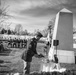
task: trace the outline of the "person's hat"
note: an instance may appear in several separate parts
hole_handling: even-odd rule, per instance
[[[54,57],[58,56],[56,55],[55,53]]]
[[[37,32],[36,36],[39,37],[43,37],[43,35],[39,32]]]

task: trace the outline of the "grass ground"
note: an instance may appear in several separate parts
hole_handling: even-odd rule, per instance
[[[8,62],[0,63],[0,72],[2,71],[6,71],[4,72],[9,71],[16,72],[14,71],[22,72],[23,66],[23,62],[21,58],[21,54],[23,53],[25,49],[13,48],[9,48],[9,50],[5,51],[4,50],[1,54],[0,52],[0,60],[3,61],[1,60],[6,61]],[[33,57],[33,59],[31,65],[31,72],[34,71],[39,71],[40,63],[41,63],[41,59],[40,59]],[[42,53],[43,48],[44,44],[38,44],[37,51],[38,49],[38,52]]]
[[[5,55],[0,55],[0,60],[6,61],[8,61],[4,63],[0,63],[0,72],[8,72],[6,71],[11,72],[21,72],[22,74],[23,66],[23,62],[21,58],[21,54],[23,53],[25,49],[23,49],[11,48],[11,51],[8,52],[8,55],[3,56]],[[39,72],[41,63],[42,63],[42,58],[38,59],[40,58],[36,58],[34,56],[31,64],[31,72],[35,71]],[[61,64],[62,67],[66,67],[68,69],[72,69],[76,70],[76,65],[74,64]],[[45,44],[38,43],[37,51],[40,53],[43,53],[43,49],[45,45]],[[10,50],[10,49],[9,48],[9,50]],[[7,53],[7,52],[6,51],[6,53]]]

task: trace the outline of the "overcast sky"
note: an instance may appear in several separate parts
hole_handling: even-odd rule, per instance
[[[15,24],[22,24],[23,28],[23,29],[27,29],[29,32],[33,32],[36,28],[37,29],[43,30],[48,24],[52,17],[53,18],[55,16],[58,11],[65,7],[66,8],[70,9],[71,10],[75,13],[76,11],[76,0],[1,0],[5,2],[5,5],[9,5],[8,12],[9,14],[13,16],[14,17],[6,21],[14,23],[11,25],[11,28],[14,28],[15,26]]]

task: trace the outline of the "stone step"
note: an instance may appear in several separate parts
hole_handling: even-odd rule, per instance
[[[0,56],[8,56],[9,54],[12,50],[5,50],[1,52],[0,51]]]
[[[9,53],[0,53],[0,56],[9,56]]]

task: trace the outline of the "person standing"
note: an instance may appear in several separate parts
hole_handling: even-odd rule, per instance
[[[3,43],[4,42],[0,41],[0,53],[4,51],[4,48]]]
[[[43,35],[39,32],[38,32],[36,36],[37,37],[31,38],[33,39],[28,40],[27,44],[27,48],[25,52],[23,52],[22,57],[24,64],[24,72],[25,74],[29,74],[30,72],[30,64],[32,61],[32,57],[34,56],[39,58],[44,57],[42,54],[38,54],[36,50],[37,44],[37,43],[39,40]]]
[[[54,63],[54,69],[55,67],[58,71],[60,68],[60,66],[58,58],[56,54],[54,56],[54,61],[55,65]]]

